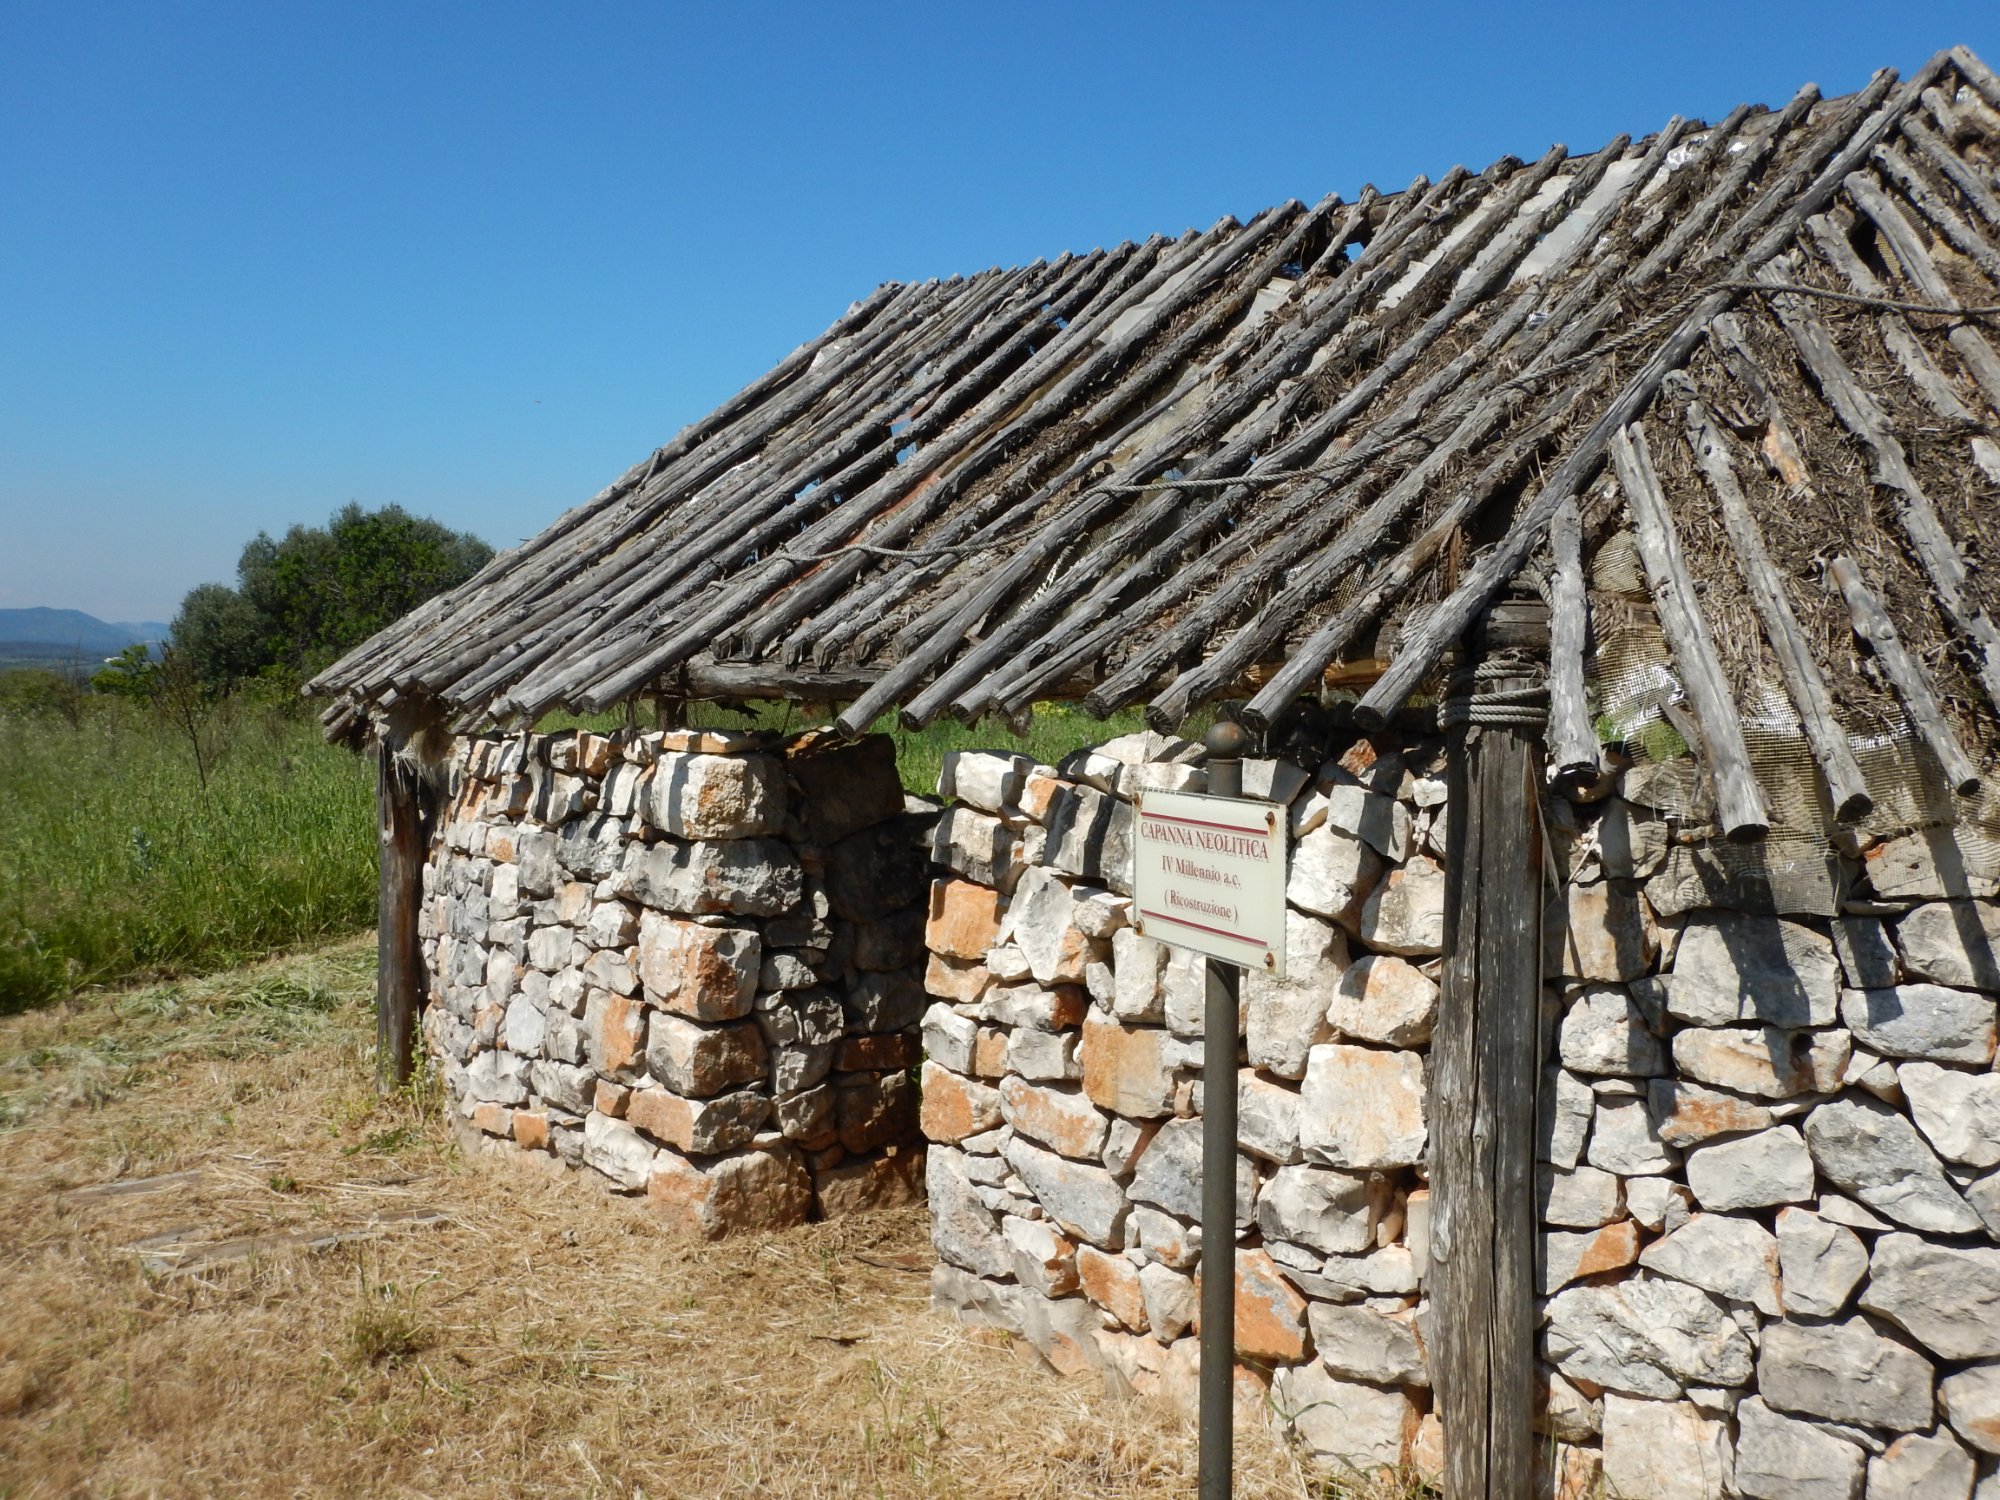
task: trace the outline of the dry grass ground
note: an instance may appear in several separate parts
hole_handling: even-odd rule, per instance
[[[927,1311],[926,1248],[921,1208],[710,1245],[665,1236],[640,1206],[518,1162],[464,1154],[422,1094],[378,1102],[369,1084],[371,948],[360,941],[202,981],[82,998],[0,1024],[0,1496],[848,1496],[1152,1496],[1194,1493],[1192,1424],[1152,1404],[1107,1400],[1091,1381],[1058,1379],[1005,1339],[959,1328]],[[1240,1495],[1312,1494],[1283,1448],[1261,1430],[1239,1436]],[[79,1196],[77,1188],[173,1173],[197,1173],[147,1192]],[[317,1250],[296,1242],[386,1221],[384,1232]],[[258,1245],[231,1260],[199,1248],[250,1238]],[[394,1226],[418,1210],[444,1216],[434,1223]]]

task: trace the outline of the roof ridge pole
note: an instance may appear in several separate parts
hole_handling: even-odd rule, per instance
[[[1480,559],[1464,582],[1427,616],[1383,675],[1356,706],[1356,718],[1365,727],[1380,727],[1409,697],[1442,654],[1518,570],[1547,527],[1554,510],[1565,497],[1575,497],[1602,466],[1610,440],[1652,400],[1667,373],[1683,363],[1711,319],[1734,301],[1738,293],[1724,287],[1710,293],[1687,315],[1600,416],[1497,545]],[[1942,52],[1857,129],[1813,182],[1737,263],[1735,279],[1747,279],[1781,250],[1809,216],[1823,209],[1849,171],[1893,128],[1946,63]]]
[[[1703,760],[1715,787],[1719,816],[1726,838],[1740,843],[1763,838],[1769,830],[1770,813],[1751,766],[1735,701],[1716,655],[1680,546],[1670,509],[1654,468],[1642,424],[1635,422],[1612,435],[1610,458],[1633,522],[1634,536],[1658,615],[1702,741]]]

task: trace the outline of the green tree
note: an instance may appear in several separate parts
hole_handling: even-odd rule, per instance
[[[157,664],[149,647],[143,643],[133,643],[109,661],[89,678],[92,689],[97,692],[142,701],[150,697]]]
[[[235,589],[206,584],[188,594],[170,630],[173,642],[205,686],[217,691],[256,675],[302,678],[318,670],[425,600],[468,579],[492,557],[492,549],[481,540],[390,505],[370,512],[352,503],[336,513],[325,528],[294,526],[280,540],[262,532],[243,549]]]

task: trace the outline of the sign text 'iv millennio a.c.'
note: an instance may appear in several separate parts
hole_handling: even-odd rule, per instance
[[[1284,972],[1286,853],[1283,809],[1264,801],[1148,790],[1139,795],[1134,842],[1135,926],[1146,936],[1279,978]]]

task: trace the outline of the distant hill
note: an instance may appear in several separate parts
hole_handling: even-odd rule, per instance
[[[89,662],[116,655],[132,643],[164,640],[168,626],[157,622],[108,623],[79,610],[36,607],[23,609],[0,609],[0,661],[60,661],[77,657]]]

